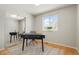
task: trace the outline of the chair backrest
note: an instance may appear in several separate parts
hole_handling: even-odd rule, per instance
[[[30,31],[30,33],[35,34],[36,34],[36,31]]]

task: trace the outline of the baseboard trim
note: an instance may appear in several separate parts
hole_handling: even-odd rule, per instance
[[[79,49],[77,47],[73,47],[65,44],[57,43],[52,43],[47,41],[43,41],[50,44],[54,44],[66,47],[71,48],[72,48],[78,51],[79,54]]]
[[[77,47],[76,49],[79,54],[79,49]]]

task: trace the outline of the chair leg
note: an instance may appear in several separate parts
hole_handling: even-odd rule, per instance
[[[14,36],[14,41],[15,39],[15,34]]]
[[[16,38],[17,40],[17,36],[16,34]]]
[[[32,43],[36,40],[34,39],[32,39],[29,43],[30,46],[31,42],[34,46],[34,43]]]
[[[28,46],[28,39],[26,39],[26,46]]]

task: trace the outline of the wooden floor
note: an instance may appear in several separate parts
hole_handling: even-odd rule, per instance
[[[9,54],[9,50],[6,48],[2,50],[0,50],[0,55],[8,55]]]
[[[68,47],[60,46],[62,45],[51,44],[47,42],[44,42],[44,46],[45,45],[49,48],[56,48],[60,49],[60,52],[61,50],[64,54],[65,55],[78,55],[78,53],[76,49]],[[6,49],[0,50],[0,55],[8,55],[9,53],[9,52],[8,48],[4,48]],[[38,44],[42,43],[40,41],[36,41],[37,45]]]

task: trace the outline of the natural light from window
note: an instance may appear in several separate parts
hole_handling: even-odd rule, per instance
[[[44,16],[42,20],[43,29],[42,27],[43,31],[57,31],[58,29],[57,24],[58,20],[58,16],[54,15],[56,16]]]

